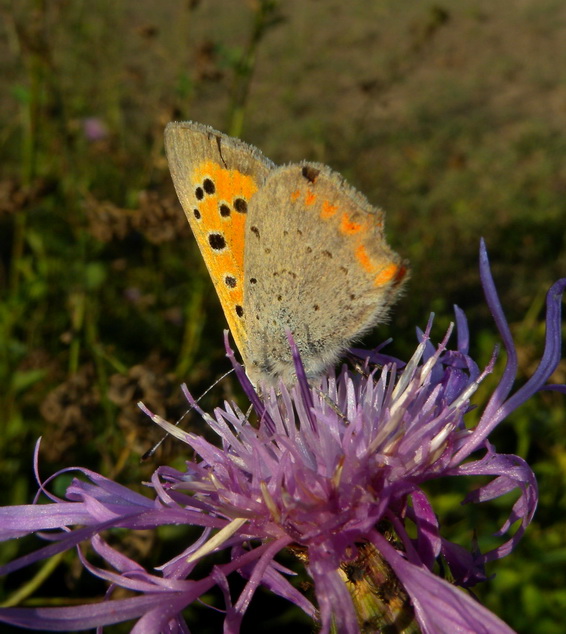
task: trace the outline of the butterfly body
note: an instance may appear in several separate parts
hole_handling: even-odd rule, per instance
[[[300,351],[308,376],[315,377],[336,361],[352,342],[385,318],[406,277],[407,267],[385,242],[383,231],[383,214],[327,166],[306,162],[277,167],[255,148],[200,124],[187,122],[169,124],[166,131],[166,148],[173,181],[214,283],[231,330],[249,376],[255,383],[293,382],[294,370],[288,339],[290,331]]]

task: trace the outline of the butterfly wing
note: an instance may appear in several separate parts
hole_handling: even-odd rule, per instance
[[[222,134],[207,126],[191,122],[174,122],[167,125],[165,133],[165,144],[169,166],[177,194],[186,215],[214,284],[235,342],[242,354],[245,337],[243,326],[244,247],[247,212],[250,204],[274,166],[259,150],[241,141]]]
[[[407,275],[407,268],[401,259],[387,244],[384,237],[384,214],[328,167],[312,162],[280,167],[270,173],[261,189],[251,201],[245,233],[244,321],[246,331],[254,335],[247,338],[242,353],[248,374],[255,381],[292,380],[294,370],[286,333],[290,330],[300,351],[308,376],[315,376],[334,363],[352,342],[385,318]]]

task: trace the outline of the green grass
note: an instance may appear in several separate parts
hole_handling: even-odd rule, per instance
[[[149,477],[154,465],[139,465],[139,457],[159,435],[134,406],[138,399],[172,420],[184,410],[178,387],[185,380],[196,394],[228,368],[222,345],[223,317],[171,184],[163,151],[163,128],[169,120],[194,119],[241,136],[277,162],[311,159],[329,163],[386,210],[389,241],[412,263],[412,278],[391,322],[368,339],[369,344],[393,336],[397,353],[407,356],[414,345],[414,326],[424,326],[430,310],[438,313],[434,332],[439,338],[457,302],[469,315],[475,356],[486,363],[497,338],[479,286],[477,256],[480,236],[487,240],[494,274],[519,350],[523,382],[543,349],[542,311],[545,289],[566,271],[566,111],[566,47],[563,36],[566,6],[558,0],[429,2],[410,3],[350,1],[258,3],[263,13],[244,0],[150,2],[1,0],[0,11],[0,459],[3,504],[27,503],[36,490],[30,462],[36,437],[42,435],[41,473],[76,464],[89,466],[132,486]],[[527,458],[538,474],[541,498],[535,521],[517,551],[491,568],[496,577],[479,591],[482,600],[521,633],[562,632],[565,605],[566,463],[564,401],[556,394],[544,394],[522,408],[495,436],[498,446]],[[505,513],[500,507],[473,518],[463,508],[446,529],[464,541]],[[59,566],[60,596],[88,595],[70,559]],[[209,409],[236,388],[225,380],[204,401]],[[95,118],[107,132],[97,141],[86,137],[85,120]],[[159,460],[182,461],[173,443],[167,443]],[[3,557],[13,557],[18,545],[6,546]],[[13,580],[3,589],[9,594],[17,588]],[[197,418],[187,424],[202,430]]]

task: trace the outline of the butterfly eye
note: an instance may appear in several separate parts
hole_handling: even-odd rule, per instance
[[[315,182],[321,171],[311,166],[304,166],[302,169],[302,176],[311,183]]]

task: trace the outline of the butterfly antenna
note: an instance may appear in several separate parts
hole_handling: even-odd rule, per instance
[[[163,443],[170,435],[169,433],[165,433],[163,437],[152,447],[142,455],[140,462],[144,462],[153,457],[156,452]],[[232,368],[220,377],[212,384],[196,399],[195,404],[200,402],[203,397],[205,396],[222,381],[235,370]],[[188,409],[182,415],[173,425],[178,426],[190,412],[194,409],[194,404]]]
[[[314,386],[312,387],[317,393],[326,403],[345,423],[349,424],[350,422],[346,416],[342,411],[336,402],[331,399],[330,396],[318,388]]]

